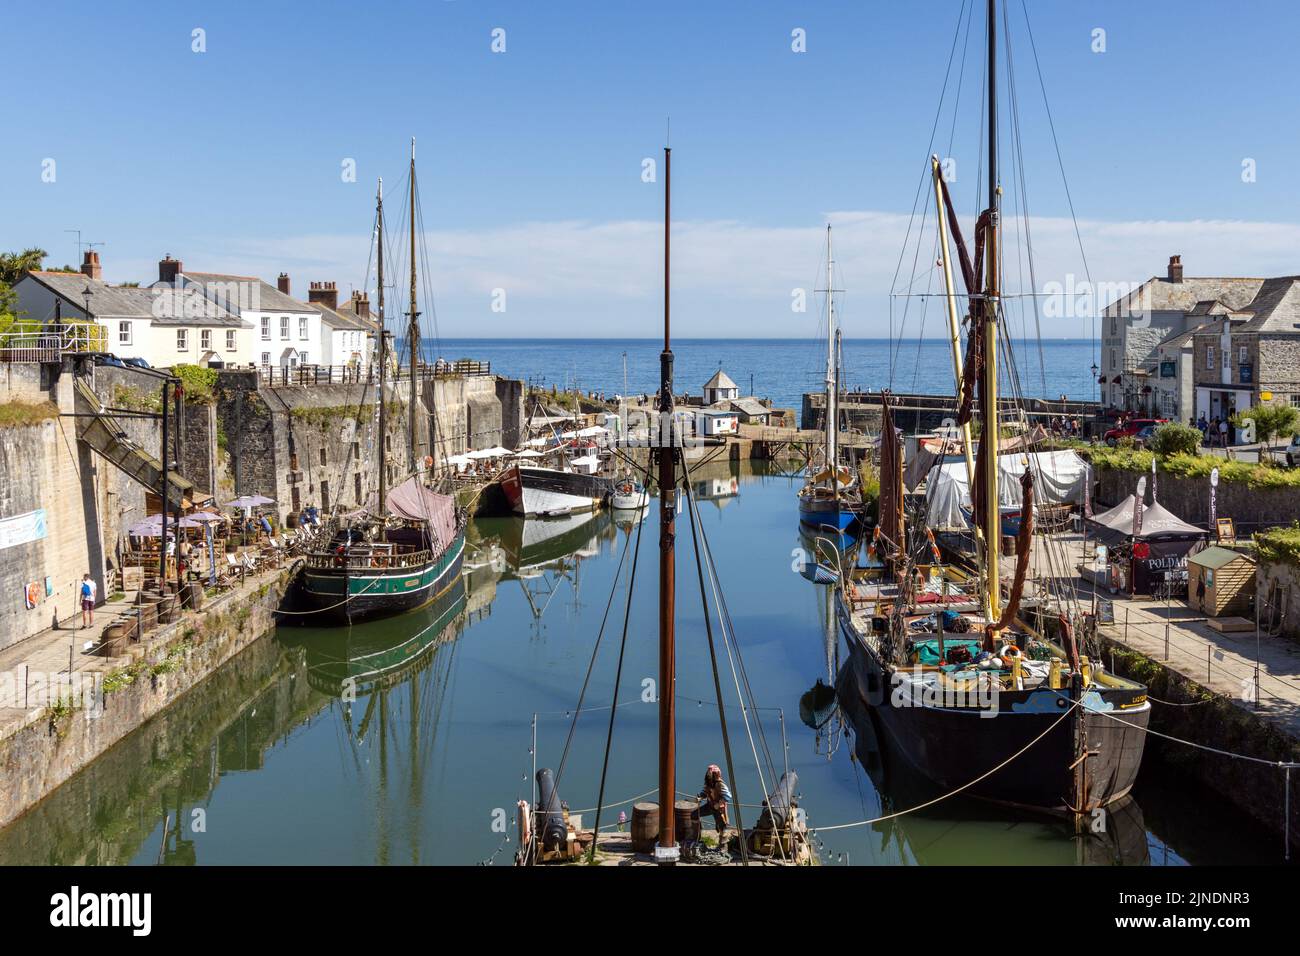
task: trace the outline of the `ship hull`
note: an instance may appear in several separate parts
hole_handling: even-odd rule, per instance
[[[386,569],[307,568],[303,569],[300,594],[307,608],[314,611],[313,622],[354,623],[407,612],[427,605],[443,594],[459,579],[464,553],[464,534],[462,530],[438,559],[418,567]]]
[[[861,516],[860,511],[849,502],[801,497],[799,501],[799,516],[801,524],[813,529],[829,529],[841,532],[847,532],[857,527]]]
[[[1076,716],[1061,718],[1070,705],[1067,692],[1047,689],[1002,692],[990,707],[922,705],[901,691],[892,673],[857,633],[840,606],[840,630],[848,646],[849,679],[841,682],[842,690],[857,694],[863,707],[846,707],[848,714],[874,714],[891,750],[913,770],[948,793],[962,787],[964,794],[999,803],[1059,813],[1092,811],[1120,800],[1130,792],[1140,767],[1151,709],[1144,687],[1088,690]],[[1082,801],[1075,807],[1075,724],[1080,723],[1088,757],[1083,762]],[[866,734],[871,728],[855,728],[855,732]]]
[[[501,478],[501,486],[512,512],[526,516],[551,516],[598,510],[611,498],[613,485],[611,479],[600,476],[523,466],[516,466],[509,469]]]

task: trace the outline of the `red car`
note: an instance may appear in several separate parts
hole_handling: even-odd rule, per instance
[[[1136,436],[1140,431],[1149,426],[1157,426],[1167,423],[1169,419],[1143,418],[1129,419],[1123,426],[1118,426],[1105,432],[1103,437],[1106,444],[1113,447],[1123,438]]]

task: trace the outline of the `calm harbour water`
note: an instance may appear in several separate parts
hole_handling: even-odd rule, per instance
[[[514,850],[514,806],[531,795],[531,724],[537,713],[537,765],[556,767],[622,551],[638,532],[605,514],[555,523],[494,519],[475,521],[466,585],[432,610],[347,629],[286,628],[250,648],[159,718],[126,739],[0,835],[0,864],[88,863],[179,864],[509,864]],[[702,519],[718,564],[747,669],[775,763],[798,771],[803,804],[814,827],[850,823],[916,805],[890,781],[877,782],[850,757],[852,739],[819,735],[799,720],[799,697],[819,678],[830,679],[839,646],[831,626],[826,591],[792,570],[799,537],[792,478],[750,471],[713,468],[698,487]],[[821,858],[828,864],[1035,863],[1151,864],[1277,862],[1281,847],[1201,788],[1176,780],[1149,758],[1132,805],[1112,816],[1107,835],[1075,839],[1067,825],[956,798],[889,823],[825,831]],[[656,543],[652,519],[644,527],[606,797],[611,805],[655,788],[655,707],[642,701],[643,681],[656,673]],[[679,786],[694,793],[707,763],[723,761],[693,561],[683,515],[679,537]],[[559,792],[575,812],[595,805],[626,591],[620,586]],[[755,762],[736,709],[729,716],[740,800],[757,804]],[[358,677],[355,701],[339,700],[343,678]]]
[[[623,357],[626,352],[628,393],[652,392],[658,388],[661,339],[445,339],[424,344],[427,358],[490,360],[494,372],[548,387],[575,387],[612,396],[623,392]],[[674,376],[679,389],[697,394],[720,366],[745,393],[771,398],[777,407],[799,409],[803,392],[823,390],[827,350],[823,339],[676,339]],[[891,342],[885,339],[847,339],[843,340],[844,388],[878,391],[889,386],[894,391],[952,395],[954,387],[950,345],[944,340]],[[1026,396],[1096,400],[1096,383],[1089,370],[1095,359],[1095,344],[1090,340],[1043,340],[1040,354],[1038,341],[1014,341],[1012,347],[1021,388]]]

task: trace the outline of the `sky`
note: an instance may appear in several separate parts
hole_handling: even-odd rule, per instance
[[[416,137],[422,217],[439,336],[655,336],[662,318],[662,168],[646,183],[643,163],[673,145],[673,310],[679,336],[805,337],[820,333],[817,303],[796,312],[797,291],[824,288],[825,224],[833,224],[840,320],[847,336],[915,335],[922,300],[898,295],[936,290],[932,210],[918,187],[932,151],[955,162],[950,183],[967,236],[981,197],[984,13],[959,0],[906,3],[794,0],[628,3],[442,0],[331,3],[51,3],[0,32],[0,59],[22,83],[0,136],[0,250],[43,246],[54,265],[78,261],[78,239],[98,243],[106,280],[151,282],[165,253],[194,270],[290,278],[300,298],[313,279],[365,288],[376,178],[387,181],[390,225],[398,219],[410,137]],[[1113,289],[1164,272],[1169,254],[1180,254],[1188,275],[1274,275],[1300,272],[1300,193],[1293,185],[1300,140],[1292,50],[1300,5],[1284,2],[1006,0],[1020,148],[1015,148],[1005,45],[1000,79],[1008,290]],[[1037,297],[1043,336],[1089,336],[1096,302]],[[1032,281],[1022,239],[1032,236]]]

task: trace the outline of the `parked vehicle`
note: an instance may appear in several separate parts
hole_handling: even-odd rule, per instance
[[[145,359],[137,357],[133,357],[122,360],[125,365],[143,369],[148,369],[152,367],[150,365]]]
[[[1137,447],[1144,447],[1149,443],[1157,428],[1161,426],[1157,424],[1149,424],[1144,426],[1132,436],[1134,443]]]
[[[1300,435],[1293,435],[1285,451],[1285,460],[1288,467],[1295,467],[1300,466]]]
[[[1106,444],[1113,447],[1123,438],[1135,436],[1147,426],[1155,427],[1167,423],[1169,419],[1141,418],[1130,419],[1126,424],[1107,430],[1103,437]]]

